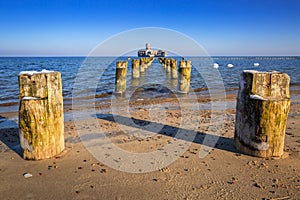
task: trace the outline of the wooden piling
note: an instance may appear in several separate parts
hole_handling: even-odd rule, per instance
[[[144,59],[140,58],[140,69],[139,67],[140,71],[140,74],[144,75],[147,67]]]
[[[176,90],[177,88],[178,80],[176,79],[170,79],[170,81],[172,89]]]
[[[140,76],[140,71],[139,66],[140,68],[139,64],[140,66],[140,61],[137,59],[133,59],[132,62],[132,78],[139,78]]]
[[[178,92],[181,93],[188,93],[189,91],[190,85],[191,67],[191,61],[186,60],[182,60],[179,62],[179,66],[178,73],[179,71],[178,80]]]
[[[136,87],[139,86],[140,80],[139,78],[132,78],[131,81],[131,85],[132,87]]]
[[[166,71],[167,73],[171,73],[171,58],[167,58],[166,61]]]
[[[166,63],[165,65],[166,58],[160,58],[162,57],[158,58],[158,59],[164,70],[166,70]]]
[[[152,58],[149,58],[148,62],[148,66],[149,68],[152,64],[154,60],[154,57],[150,57]]]
[[[177,69],[177,60],[173,59],[171,61],[171,78],[173,79],[177,79],[178,78]]]
[[[147,70],[149,66],[149,59],[147,56],[146,58],[142,58],[142,59],[144,62],[145,66],[145,70]]]
[[[119,93],[121,94],[126,92],[126,77],[127,73],[128,61],[117,61],[116,66],[116,71],[115,88],[115,93]]]
[[[276,72],[267,72],[249,71],[250,70],[242,72],[239,91],[238,93],[235,132],[235,143],[238,150],[246,154],[259,157],[279,157],[283,155],[286,124],[290,107],[290,100],[289,85],[290,79],[287,74]]]
[[[164,58],[160,57],[159,56],[158,60],[161,65],[162,63]]]
[[[152,63],[154,59],[153,57],[143,57],[145,58],[140,58],[140,64],[142,65],[141,70],[141,71],[143,74],[145,70],[149,68]]]
[[[19,134],[23,157],[25,159],[34,160],[38,160],[52,157],[62,152],[65,148],[64,139],[64,117],[63,108],[62,85],[61,76],[59,72],[55,72],[43,70],[42,72],[21,72],[19,76],[20,97],[19,116]]]

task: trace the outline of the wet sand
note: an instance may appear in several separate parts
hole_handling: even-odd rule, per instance
[[[23,160],[18,153],[19,149],[18,129],[14,126],[5,128],[0,128],[0,187],[1,199],[299,199],[300,192],[300,101],[295,97],[292,101],[286,132],[285,154],[282,159],[274,158],[258,158],[245,155],[236,151],[233,141],[235,117],[235,110],[233,106],[228,106],[224,113],[217,111],[215,113],[217,117],[222,115],[224,119],[220,132],[220,136],[215,146],[205,157],[199,159],[199,154],[205,145],[204,137],[211,134],[211,111],[205,108],[198,110],[188,109],[188,116],[182,116],[182,107],[176,99],[152,100],[139,102],[135,101],[130,104],[132,108],[128,114],[120,116],[119,121],[114,118],[111,112],[101,112],[108,109],[107,105],[97,105],[96,110],[98,114],[92,119],[77,119],[75,123],[72,113],[76,111],[70,105],[66,105],[65,110],[68,117],[65,123],[65,131],[66,151],[54,158],[37,161],[31,161]],[[156,151],[168,158],[174,156],[175,161],[168,165],[161,168],[157,165],[151,168],[152,163],[145,163],[144,168],[134,163],[129,165],[135,173],[127,173],[122,167],[125,158],[117,157],[111,161],[121,165],[119,169],[108,166],[105,159],[100,161],[93,157],[81,141],[79,135],[83,133],[96,134],[100,129],[113,144],[127,152],[138,153],[146,153]],[[175,131],[182,127],[182,119],[186,124],[195,125],[195,118],[197,123],[195,138],[190,141],[188,137],[179,140]],[[146,126],[151,123],[158,127],[163,126],[163,130],[158,132],[146,130],[147,134],[137,128],[128,127],[126,122],[130,119],[140,126]],[[228,105],[234,105],[236,94],[231,94],[226,96]],[[1,113],[1,119],[17,117],[17,113]],[[179,142],[174,152],[164,152],[167,145],[176,144]],[[198,101],[201,105],[210,101],[208,97],[199,97]],[[24,173],[29,173],[33,176],[29,178],[23,177]],[[185,106],[192,107],[193,102],[185,102]],[[183,126],[184,131],[189,132],[191,128]],[[146,169],[156,169],[149,172],[142,172]],[[299,91],[293,91],[293,95],[299,95]],[[106,153],[108,163],[110,155]]]

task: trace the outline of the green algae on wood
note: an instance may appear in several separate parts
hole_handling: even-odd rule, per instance
[[[133,59],[132,62],[132,78],[139,78],[140,77],[139,60],[137,59]]]
[[[181,93],[188,93],[189,91],[190,85],[191,67],[191,61],[186,60],[182,60],[179,62],[178,73],[178,92]]]
[[[290,101],[289,84],[290,80],[288,75],[280,72],[267,72],[245,71],[241,74],[240,87],[237,100],[237,107],[235,131],[235,142],[237,149],[246,154],[261,157],[279,157],[283,155],[286,124],[290,107]]]
[[[147,67],[146,63],[144,59],[140,58],[140,69],[139,67],[140,71],[140,74],[144,75]]]
[[[166,58],[163,58],[159,57],[158,60],[162,66],[165,71],[166,69]]]
[[[178,78],[177,67],[177,60],[173,59],[171,61],[171,78],[173,79],[177,79]]]
[[[171,73],[171,58],[167,58],[166,61],[166,71],[167,73]]]
[[[126,78],[128,65],[128,61],[118,61],[116,64],[116,70],[115,87],[115,93],[122,93],[126,92]]]
[[[24,159],[38,160],[52,157],[60,153],[64,150],[64,124],[63,107],[62,86],[60,72],[44,72],[31,74],[23,73],[19,75],[20,96],[19,119],[19,134],[22,151]]]
[[[154,58],[152,57],[142,57],[144,58],[140,58],[140,73],[142,74],[146,73],[145,72],[150,66],[154,60]]]

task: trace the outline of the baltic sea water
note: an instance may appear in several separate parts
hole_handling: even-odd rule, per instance
[[[0,57],[0,109],[5,109],[5,105],[17,105],[19,100],[19,93],[18,76],[21,71],[40,71],[44,69],[58,71],[62,74],[63,90],[63,95],[65,99],[71,99],[73,95],[74,82],[80,79],[76,79],[79,73],[85,73],[80,75],[85,78],[79,80],[83,82],[93,79],[97,81],[90,85],[86,85],[86,90],[82,90],[81,97],[88,96],[91,90],[98,98],[106,98],[114,92],[115,76],[115,64],[117,60],[127,60],[127,57],[99,57],[95,58],[75,57]],[[276,71],[287,73],[290,77],[292,86],[300,86],[300,57],[289,57],[285,56],[277,57],[262,57],[264,56],[254,57],[225,56],[223,57],[212,57],[210,62],[218,63],[219,68],[214,70],[213,66],[206,67],[212,63],[205,62],[206,58],[196,57],[185,58],[192,61],[191,89],[196,89],[207,88],[210,82],[215,81],[217,76],[218,81],[222,81],[225,89],[238,89],[239,77],[243,70]],[[133,89],[138,91],[142,91],[145,98],[163,97],[175,87],[176,81],[170,79],[156,59],[145,75],[141,77],[139,81],[131,79],[131,60],[137,57],[132,57],[129,61],[129,65],[127,75],[127,86],[129,91]],[[209,75],[204,77],[201,71],[201,67],[205,67]],[[227,64],[234,64],[230,69]],[[254,66],[254,63],[259,63],[259,66]],[[132,87],[137,85],[139,87]],[[181,59],[180,57],[175,59]]]

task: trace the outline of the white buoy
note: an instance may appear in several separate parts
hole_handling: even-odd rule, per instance
[[[257,63],[254,63],[253,66],[255,67],[257,67],[261,64]]]
[[[232,64],[228,64],[227,67],[231,68],[235,65]]]
[[[215,69],[219,68],[219,64],[218,63],[214,63],[213,66],[213,68],[217,68]]]

